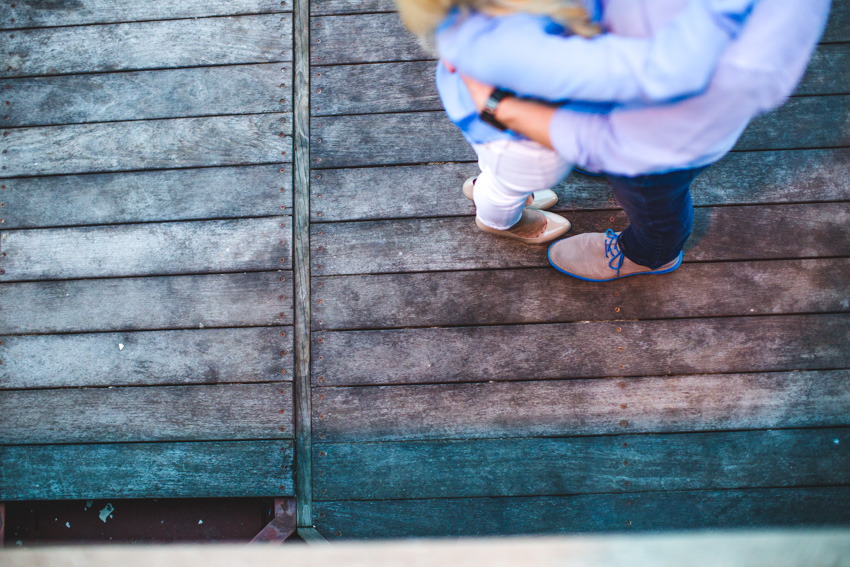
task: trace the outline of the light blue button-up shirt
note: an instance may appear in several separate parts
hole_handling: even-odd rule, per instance
[[[630,175],[703,165],[721,157],[733,144],[751,117],[783,101],[798,81],[825,22],[829,0],[610,0],[598,3],[602,24],[611,33],[588,40],[574,36],[566,37],[546,18],[521,14],[498,17],[452,13],[438,30],[437,39],[441,57],[471,76],[530,97],[567,102],[553,120],[550,133],[555,149],[569,161],[592,169]],[[446,111],[471,143],[482,143],[514,134],[500,132],[480,121],[461,79],[439,64],[436,81]],[[721,90],[728,99],[731,87],[737,89],[719,111],[705,113],[705,107],[715,104]],[[740,103],[742,111],[723,112]],[[676,104],[656,105],[692,96]],[[794,18],[800,18],[799,25],[789,25]],[[751,76],[740,73],[750,66]],[[598,103],[589,106],[574,101]],[[712,135],[702,136],[707,127]]]

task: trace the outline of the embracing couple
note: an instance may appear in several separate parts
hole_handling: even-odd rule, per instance
[[[414,33],[435,40],[440,59],[436,74],[438,90],[446,112],[477,153],[481,174],[465,183],[462,191],[476,204],[476,225],[483,231],[534,244],[558,240],[549,247],[549,262],[560,272],[579,279],[602,282],[633,275],[667,273],[680,267],[683,247],[693,228],[693,207],[689,186],[698,174],[731,150],[751,119],[782,104],[797,86],[826,23],[831,0],[397,0],[402,19]],[[558,200],[552,188],[575,167],[607,177],[631,224],[621,232],[586,233],[559,240],[571,227],[567,218],[545,211]]]

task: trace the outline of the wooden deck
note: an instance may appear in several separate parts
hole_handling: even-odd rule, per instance
[[[314,525],[327,539],[525,534],[850,524],[850,0],[835,0],[829,27],[799,91],[782,109],[753,123],[732,153],[695,181],[696,227],[681,269],[665,277],[628,279],[601,285],[565,278],[548,267],[545,250],[483,235],[474,228],[472,205],[459,193],[462,180],[477,172],[474,155],[442,113],[433,85],[434,62],[402,28],[389,0],[260,0],[136,3],[81,0],[72,8],[48,11],[24,2],[0,6],[0,103],[3,107],[0,267],[0,500],[215,496],[296,496],[301,526]],[[574,221],[573,233],[623,228],[627,221],[604,180],[573,174],[559,188],[558,210]],[[309,37],[296,23],[309,20]]]

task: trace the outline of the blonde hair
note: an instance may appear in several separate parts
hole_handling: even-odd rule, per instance
[[[395,0],[402,20],[409,30],[423,38],[431,36],[437,26],[453,7],[458,7],[465,11],[474,10],[487,14],[496,15],[518,12],[524,12],[549,16],[577,34],[587,37],[597,35],[601,31],[599,27],[590,21],[590,17],[580,0]]]

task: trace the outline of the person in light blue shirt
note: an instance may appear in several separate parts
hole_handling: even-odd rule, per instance
[[[572,165],[550,149],[486,121],[487,115],[480,116],[456,70],[526,96],[533,96],[554,101],[581,101],[587,111],[604,112],[618,106],[665,102],[704,91],[719,58],[741,30],[747,15],[758,0],[689,0],[680,14],[651,37],[626,37],[608,34],[587,38],[589,25],[574,35],[575,19],[557,17],[560,6],[579,14],[601,14],[602,5],[585,6],[566,0],[454,0],[454,8],[445,13],[450,0],[398,0],[401,15],[411,29],[428,9],[445,12],[435,30],[435,40],[441,59],[436,72],[437,85],[445,110],[478,154],[481,175],[464,183],[464,192],[476,202],[476,223],[481,230],[534,243],[552,241],[571,228],[567,219],[538,209],[550,207],[558,199],[550,189],[568,173]],[[511,13],[517,9],[528,9],[539,13]]]
[[[629,216],[630,226],[621,233],[588,233],[556,242],[549,249],[549,260],[556,269],[567,275],[593,281],[605,281],[631,275],[664,273],[676,269],[682,261],[681,250],[692,228],[693,210],[689,189],[691,181],[700,171],[730,151],[752,117],[777,107],[793,92],[824,29],[830,5],[830,0],[762,0],[751,12],[738,38],[725,50],[706,89],[690,98],[663,105],[616,106],[600,114],[570,102],[555,108],[516,98],[503,99],[492,112],[495,119],[511,129],[515,135],[524,135],[556,151],[563,159],[608,174],[618,200]],[[682,0],[611,0],[606,3],[601,23],[612,32],[635,36],[650,34],[671,19],[669,8]],[[477,81],[465,79],[473,105],[481,109],[492,88]],[[493,84],[518,80],[526,67],[517,65],[501,67],[505,77],[487,77]],[[508,39],[519,46],[530,38],[528,34]],[[464,51],[463,57],[475,57],[475,48]],[[632,17],[637,9],[642,17]]]

